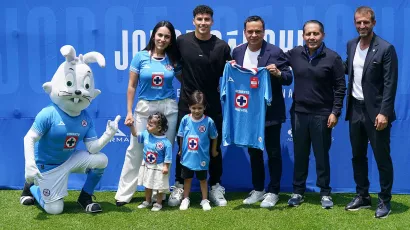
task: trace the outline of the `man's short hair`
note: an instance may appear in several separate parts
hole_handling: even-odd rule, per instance
[[[354,15],[354,21],[355,19],[355,15],[358,14],[364,15],[369,14],[370,14],[371,18],[371,19],[374,23],[375,19],[375,14],[372,8],[371,8],[367,6],[361,6],[357,8]]]
[[[265,30],[265,24],[263,19],[259,16],[253,15],[255,16],[249,16],[249,17],[245,19],[244,24],[244,29],[246,29],[246,25],[248,22],[261,21],[261,22],[263,26],[263,30]]]
[[[193,17],[195,18],[196,15],[201,14],[209,14],[212,18],[213,16],[213,12],[212,8],[208,7],[210,6],[204,5],[198,5],[193,11]]]
[[[311,23],[319,25],[320,29],[320,32],[324,34],[324,26],[320,21],[316,20],[309,20],[305,22],[303,26],[303,33],[305,33],[305,27],[306,25]]]

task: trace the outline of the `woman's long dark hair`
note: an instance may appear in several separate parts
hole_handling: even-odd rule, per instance
[[[160,27],[164,27],[168,28],[171,34],[171,39],[170,43],[166,49],[165,48],[165,52],[170,60],[172,65],[174,66],[179,60],[179,54],[176,45],[176,35],[174,27],[169,21],[159,21],[154,28],[147,46],[146,46],[144,50],[150,51],[151,55],[155,48],[155,43],[154,39],[157,32]]]

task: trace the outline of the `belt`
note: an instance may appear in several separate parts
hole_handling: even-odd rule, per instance
[[[365,105],[365,101],[363,100],[359,100],[352,96],[352,103],[358,105]]]

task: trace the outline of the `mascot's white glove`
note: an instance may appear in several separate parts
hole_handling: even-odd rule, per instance
[[[36,164],[34,154],[34,147],[36,142],[40,140],[41,136],[37,133],[31,130],[30,129],[24,138],[24,145],[25,165],[25,176],[26,182],[30,184],[34,182],[35,178],[42,178],[42,176]]]
[[[107,123],[106,131],[104,133],[98,140],[96,140],[88,142],[85,143],[86,146],[88,151],[93,154],[98,153],[113,137],[118,130],[118,123],[121,118],[121,116],[119,115],[117,115],[114,121],[109,120]]]

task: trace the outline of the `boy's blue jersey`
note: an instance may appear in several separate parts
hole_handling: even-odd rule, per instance
[[[216,139],[218,135],[216,127],[214,122],[211,118],[204,115],[200,120],[194,120],[189,113],[183,117],[180,124],[177,135],[183,138],[182,150],[181,155],[181,164],[190,169],[195,171],[206,170],[209,168],[210,154],[210,139]]]
[[[144,146],[143,151],[144,155],[144,159],[147,163],[154,164],[168,163],[172,163],[172,145],[165,135],[161,136],[157,136],[150,134],[146,129],[141,135]]]
[[[225,66],[224,72],[221,83],[221,100],[223,103],[223,114],[222,141],[224,146],[234,144],[239,146],[255,148],[264,150],[264,132],[265,124],[266,106],[271,104],[272,97],[269,71],[265,68],[246,69],[238,65],[228,62]]]
[[[134,57],[131,63],[130,67],[130,71],[138,74],[138,88],[139,86],[138,95],[138,99],[142,99],[150,101],[155,100],[161,100],[169,98],[175,99],[175,92],[173,86],[173,80],[176,74],[177,74],[181,71],[181,67],[176,65],[172,65],[172,64],[167,56],[161,60],[157,60],[151,57],[150,52],[144,50],[137,53]]]
[[[37,115],[31,129],[41,135],[41,139],[35,144],[35,160],[38,165],[59,165],[63,163],[75,152],[79,141],[83,140],[84,142],[96,140],[97,136],[92,119],[84,109],[79,116],[73,117],[70,116],[64,112],[55,104],[51,104],[40,111]]]

